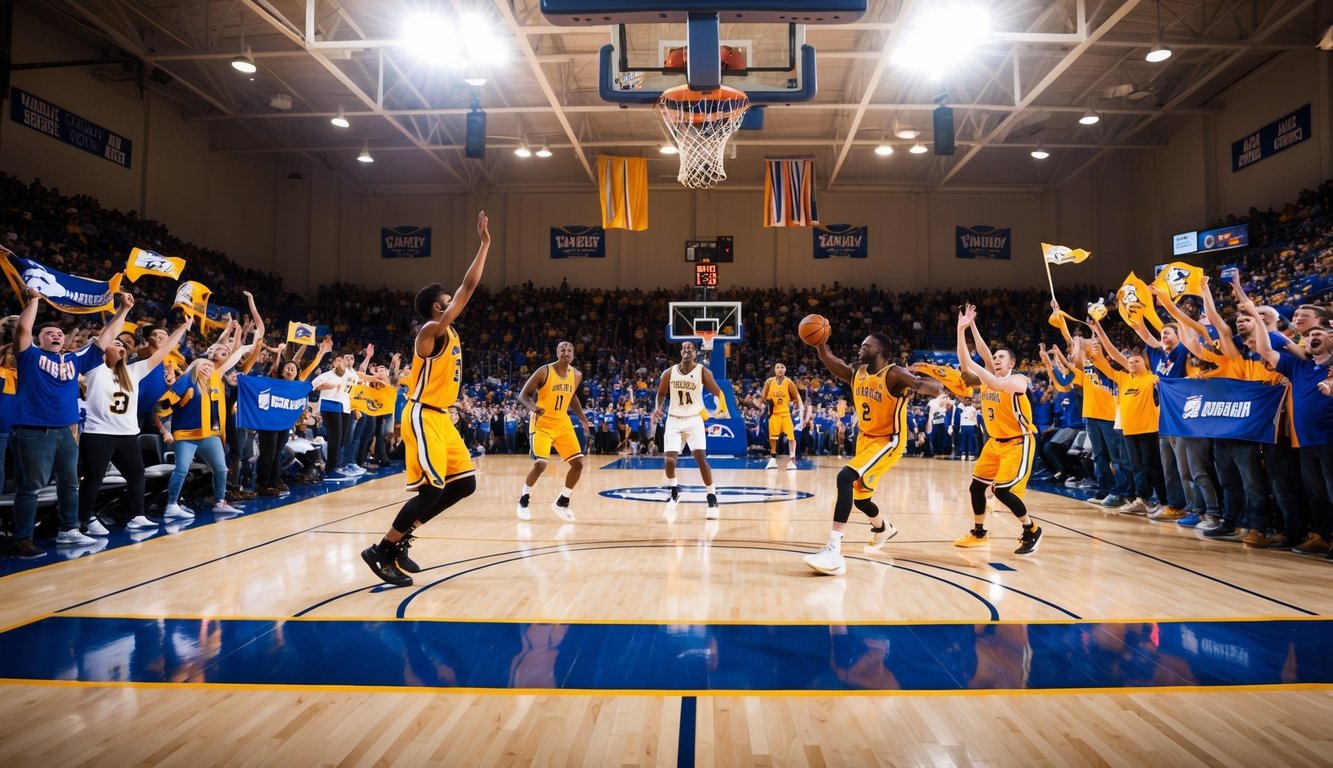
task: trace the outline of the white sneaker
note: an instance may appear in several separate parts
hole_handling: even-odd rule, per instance
[[[110,531],[96,518],[91,519],[86,528],[86,534],[90,536],[108,536]]]
[[[872,528],[872,535],[867,549],[873,550],[877,550],[883,546],[885,542],[897,535],[898,531],[894,525],[885,519],[883,529],[877,531]]]
[[[194,519],[194,513],[178,504],[169,504],[165,509],[163,515],[164,520],[183,519]]]
[[[798,467],[797,466],[796,459],[792,458],[787,465],[786,468],[787,471],[797,471]]]
[[[516,507],[516,514],[519,520],[526,521],[531,519],[531,513],[529,507],[529,495],[524,493],[521,497]]]
[[[141,515],[133,518],[125,524],[126,530],[135,530],[156,529],[159,524]]]
[[[559,505],[558,500],[552,502],[551,509],[559,518],[567,522],[572,522],[576,519],[571,507]]]
[[[705,517],[708,520],[716,520],[720,519],[720,508],[717,504],[706,506]]]
[[[61,531],[56,538],[56,545],[67,545],[84,546],[97,543],[97,539],[87,536],[80,532],[78,528],[72,528],[72,529]]]
[[[1149,509],[1146,503],[1140,498],[1136,498],[1131,502],[1122,507],[1118,510],[1121,514],[1139,516],[1144,516],[1149,513]]]
[[[214,505],[211,510],[214,515],[224,514],[227,515],[236,515],[243,514],[243,510],[234,507],[224,500]]]
[[[826,575],[844,575],[846,571],[845,560],[839,552],[826,545],[825,547],[813,554],[808,555],[803,558],[804,563],[817,572]]]
[[[777,469],[777,465],[776,458],[770,458],[765,468],[767,470],[772,470]]]
[[[344,466],[344,471],[354,476],[359,476],[363,474],[367,471],[362,467],[354,463]]]

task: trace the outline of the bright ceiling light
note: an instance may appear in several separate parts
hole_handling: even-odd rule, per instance
[[[896,130],[894,134],[897,138],[910,141],[915,139],[920,135],[920,131],[908,128]]]
[[[881,143],[873,149],[875,155],[882,156],[889,156],[893,154],[894,150],[892,146],[885,143]]]
[[[340,107],[337,115],[330,120],[331,124],[340,128],[347,128],[351,125],[344,115],[343,108]]]
[[[456,52],[454,27],[449,20],[438,14],[421,13],[409,17],[403,29],[402,38],[403,44],[412,55],[425,62],[432,64],[442,64],[448,61],[460,62]]]
[[[514,151],[515,155],[521,158],[527,158],[531,157],[533,153],[525,143],[521,143]]]
[[[540,158],[548,158],[554,155],[547,144],[543,144],[540,149],[535,152],[536,156]]]
[[[1031,151],[1030,156],[1035,159],[1040,160],[1046,159],[1051,155],[1040,146],[1038,148]]]
[[[1152,63],[1158,63],[1166,60],[1172,55],[1172,51],[1167,47],[1162,44],[1159,40],[1155,45],[1145,56],[1145,60]]]
[[[462,18],[459,25],[462,33],[461,40],[465,50],[465,62],[482,63],[489,65],[506,60],[509,54],[508,50],[498,33],[496,25],[489,17],[482,15],[467,15]]]
[[[918,142],[911,147],[908,151],[912,154],[917,155],[926,153],[928,151],[924,144]]]
[[[242,55],[235,57],[231,63],[232,67],[238,71],[245,74],[253,74],[258,70],[254,62],[250,46],[244,46]]]
[[[1090,110],[1079,118],[1078,122],[1082,125],[1089,126],[1099,123],[1101,118],[1096,112]]]
[[[675,145],[668,143],[662,145],[658,150],[661,154],[668,155],[676,155],[679,151]]]
[[[981,5],[958,3],[942,3],[924,9],[905,33],[901,45],[893,51],[893,63],[898,66],[921,71],[933,77],[939,77],[972,52],[989,33],[989,14]]]
[[[368,143],[363,144],[363,148],[357,159],[359,162],[366,163],[373,163],[374,159],[368,149]]]

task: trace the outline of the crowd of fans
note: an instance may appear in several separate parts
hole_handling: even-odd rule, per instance
[[[1045,345],[1062,344],[1069,359],[1076,353],[1047,318],[1050,296],[1043,288],[896,292],[876,285],[845,286],[835,283],[814,288],[729,289],[709,298],[743,304],[745,342],[729,346],[727,367],[753,451],[768,453],[766,418],[760,392],[775,363],[784,363],[801,396],[797,443],[802,453],[836,455],[849,452],[856,436],[847,393],[795,333],[800,317],[817,312],[834,320],[834,349],[846,357],[870,331],[886,331],[897,341],[896,361],[906,364],[952,348],[956,311],[965,301],[978,305],[978,327],[991,344],[1014,349],[1021,370],[1034,376],[1033,411],[1049,442],[1058,430],[1082,430],[1080,391],[1059,381],[1066,372],[1043,365]],[[581,402],[594,428],[585,445],[591,453],[651,453],[659,449],[650,418],[659,374],[678,359],[664,335],[670,302],[687,298],[678,291],[583,289],[526,285],[480,287],[458,329],[464,350],[463,396],[455,411],[462,433],[476,451],[519,453],[527,451],[526,409],[517,402],[518,389],[536,368],[552,359],[556,341],[569,340],[575,344],[575,364],[584,374]],[[392,352],[408,353],[416,326],[411,293],[337,283],[319,287],[310,298],[284,292],[281,276],[240,267],[221,253],[175,239],[159,222],[99,206],[97,201],[0,174],[0,244],[19,255],[71,274],[104,280],[122,269],[131,248],[142,247],[187,260],[185,277],[211,286],[214,300],[250,317],[250,298],[268,321],[268,333],[239,325],[218,365],[248,342],[259,370],[292,356],[280,343],[288,320],[315,324],[334,340],[338,358],[377,347],[379,357],[364,356],[362,366],[386,365]],[[1294,337],[1288,324],[1297,305],[1324,301],[1333,280],[1333,182],[1326,182],[1279,211],[1249,211],[1251,243],[1238,264],[1244,290],[1256,305],[1277,307],[1279,329]],[[911,406],[909,451],[915,455],[960,459],[974,458],[984,438],[971,399],[946,396]],[[293,432],[308,448],[291,467],[307,482],[375,459],[386,463],[398,445],[391,419],[358,430],[338,444],[354,446],[354,453],[327,458],[330,438],[319,410],[313,407]],[[148,277],[130,286],[136,302],[128,318],[144,327],[173,328],[174,282]],[[1062,481],[1096,483],[1069,450],[1078,447],[1067,434],[1054,444],[1067,450],[1048,462],[1047,473]],[[99,316],[56,316],[43,307],[43,318],[65,322],[71,349],[103,326]],[[1059,304],[1071,310],[1111,295],[1113,287],[1081,285],[1059,291]],[[218,354],[217,345],[192,327],[178,345],[185,362]],[[1122,349],[1139,345],[1135,333],[1117,322],[1107,341]],[[254,478],[239,471],[232,478],[234,501],[256,490]],[[1234,313],[1239,303],[1219,290],[1220,313]],[[1196,317],[1202,308],[1184,301],[1180,310]],[[1102,457],[1086,452],[1087,465],[1098,466]],[[142,332],[129,346],[145,344]],[[1223,262],[1206,265],[1216,274]]]

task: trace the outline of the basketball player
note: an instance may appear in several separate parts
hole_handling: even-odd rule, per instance
[[[817,347],[818,355],[833,376],[852,385],[854,413],[859,429],[855,454],[837,475],[837,496],[829,541],[820,551],[804,557],[805,564],[822,575],[843,575],[847,571],[840,547],[853,505],[868,517],[872,523],[870,547],[877,549],[897,533],[896,528],[882,517],[872,498],[881,478],[905,453],[908,441],[907,422],[909,391],[935,396],[944,392],[943,386],[935,380],[919,376],[888,361],[888,350],[894,346],[886,334],[876,332],[867,336],[860,345],[856,370],[834,355],[827,341]]]
[[[491,238],[484,210],[476,218],[480,247],[458,288],[451,296],[437,282],[426,286],[416,295],[415,308],[425,322],[416,336],[411,371],[406,381],[408,400],[403,412],[402,438],[405,452],[407,487],[418,494],[404,504],[382,541],[361,551],[362,558],[381,580],[399,587],[413,584],[409,573],[419,572],[421,567],[407,556],[414,529],[476,491],[475,470],[469,452],[450,417],[449,409],[457,400],[462,369],[461,345],[453,325],[481,281]]]
[[[552,446],[569,465],[564,487],[559,496],[552,504],[552,511],[565,522],[572,522],[576,519],[570,507],[570,496],[581,475],[584,455],[569,417],[571,408],[582,423],[585,435],[592,436],[591,428],[577,395],[584,375],[571,365],[574,355],[574,345],[566,340],[557,344],[557,360],[541,367],[530,376],[517,399],[532,412],[529,429],[531,450],[535,462],[527,477],[516,509],[519,520],[530,520],[529,501],[532,488],[546,468]]]
[[[786,367],[782,362],[774,365],[774,376],[766,380],[761,397],[769,406],[769,430],[768,437],[771,457],[765,469],[777,469],[776,453],[779,436],[786,435],[789,449],[789,456],[786,470],[796,471],[796,443],[793,418],[793,414],[803,414],[803,403],[793,382],[785,377]]]
[[[979,399],[986,431],[990,438],[983,447],[974,465],[970,492],[975,528],[954,542],[956,547],[974,547],[989,544],[985,526],[987,487],[993,487],[994,497],[1017,517],[1023,528],[1016,554],[1031,554],[1037,550],[1042,531],[1029,516],[1022,500],[1032,470],[1036,441],[1027,391],[1030,383],[1026,376],[1013,372],[1016,360],[1012,351],[1000,347],[992,355],[975,324],[976,308],[969,303],[959,314],[957,326],[957,352],[963,374],[974,374],[981,382]],[[978,353],[991,369],[975,364],[968,352],[965,334],[970,326]]]
[[[706,435],[703,421],[707,413],[702,396],[705,388],[717,398],[718,407],[713,417],[727,416],[726,402],[710,370],[696,362],[697,349],[692,341],[685,341],[681,348],[681,362],[662,372],[652,417],[655,422],[664,416],[663,399],[667,401],[664,437],[665,470],[670,496],[668,509],[674,509],[679,501],[679,489],[675,475],[676,463],[683,444],[688,445],[695,460],[706,488],[707,500],[706,519],[714,520],[721,517],[711,470],[706,458]]]

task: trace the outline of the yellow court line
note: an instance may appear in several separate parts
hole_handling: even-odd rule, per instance
[[[18,622],[14,624],[0,628],[0,634],[6,633],[30,624],[33,624],[58,614],[46,613],[34,616]]]
[[[446,617],[438,616],[408,617],[361,615],[290,616],[266,615],[144,614],[120,613],[108,614],[67,612],[42,615],[32,621],[48,617],[63,618],[125,620],[199,620],[222,621],[327,622],[392,622],[490,624],[698,626],[771,626],[775,627],[864,626],[1018,626],[1134,624],[1217,623],[1237,622],[1250,623],[1285,621],[1320,622],[1333,621],[1333,616],[1248,616],[1226,617],[1073,619],[1011,619],[989,620],[944,619],[898,620],[806,621],[727,619],[665,619],[643,618],[606,619],[594,618],[476,617]],[[26,621],[0,630],[0,634],[32,622]]]
[[[261,692],[352,693],[378,694],[391,693],[455,694],[501,696],[528,696],[679,697],[796,698],[925,696],[936,697],[961,696],[998,696],[1106,695],[1218,693],[1299,692],[1333,691],[1333,683],[1312,683],[1245,685],[1023,689],[837,690],[773,690],[715,689],[693,690],[656,689],[582,689],[435,687],[415,686],[282,684],[45,680],[0,678],[0,685],[81,688],[108,688],[186,690],[221,690]]]

